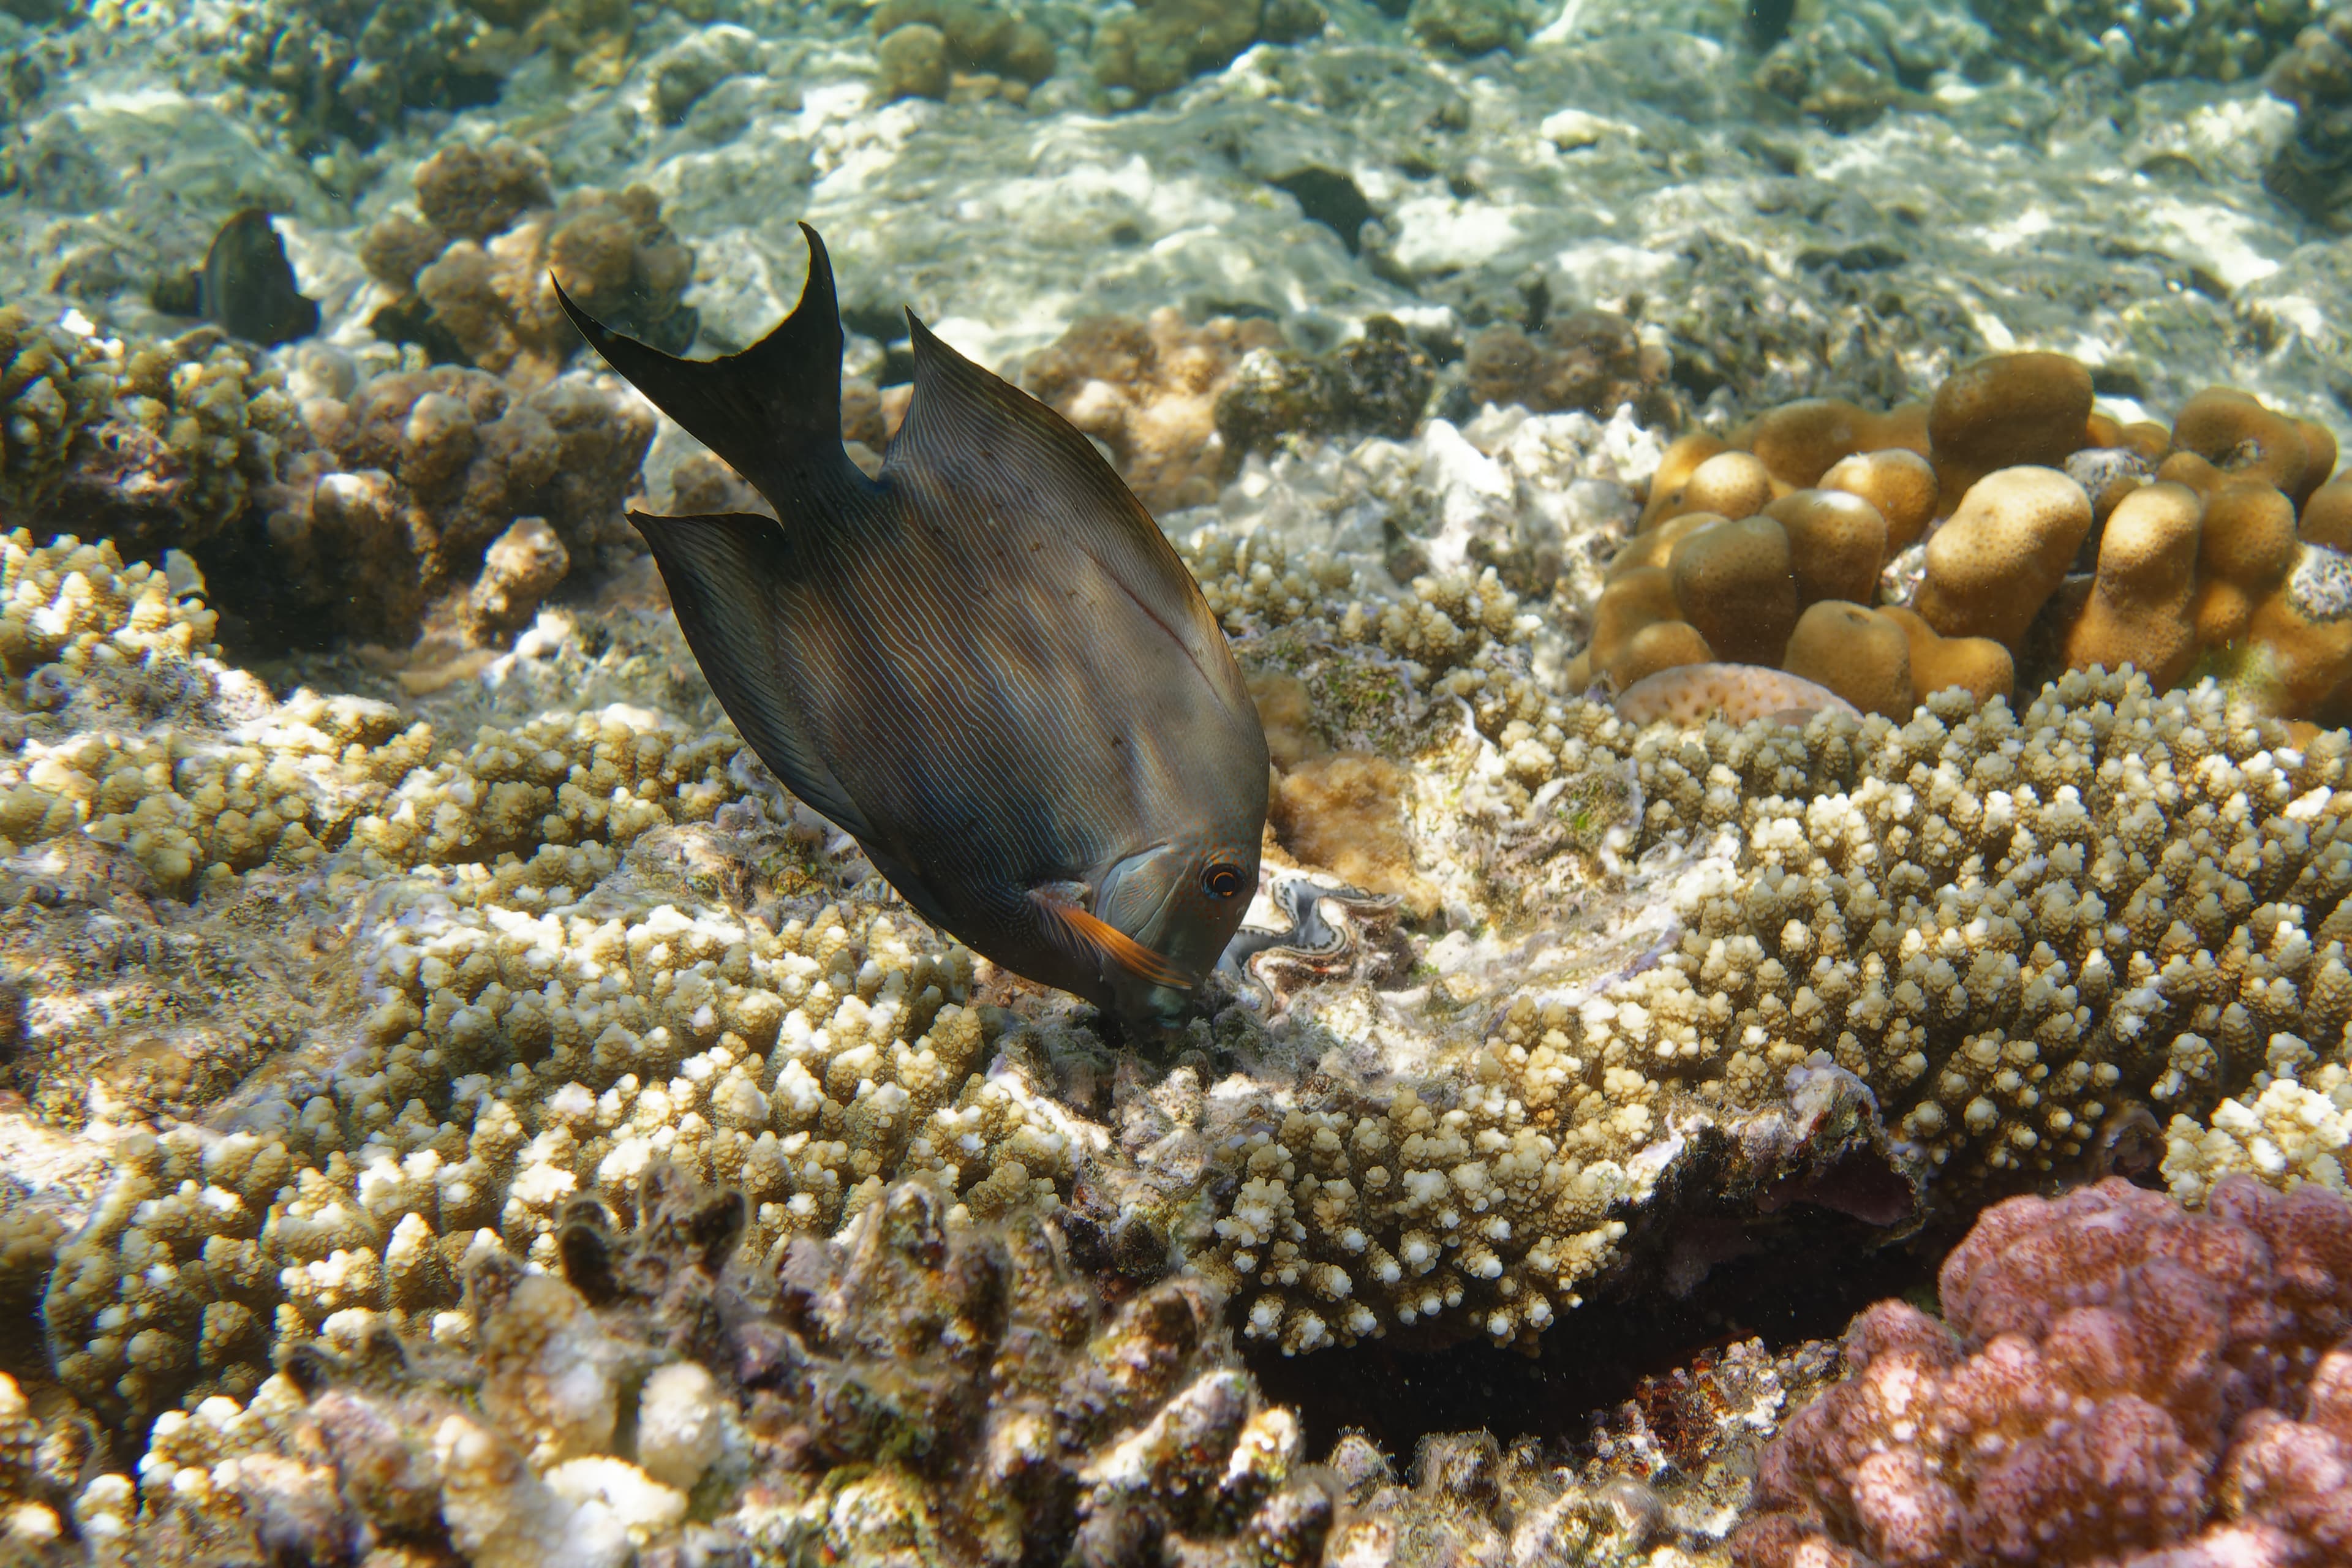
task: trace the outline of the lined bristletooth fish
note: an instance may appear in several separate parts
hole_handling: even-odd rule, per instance
[[[651,547],[685,635],[711,688],[751,746],[789,789],[856,840],[878,871],[929,922],[1007,969],[1090,999],[1133,1026],[1172,1026],[1232,936],[1255,888],[1268,786],[1267,750],[1255,707],[1214,615],[1167,539],[1091,443],[1055,413],[952,351],[908,312],[914,368],[911,404],[873,479],[847,457],[841,436],[840,374],[844,342],[829,258],[816,231],[803,224],[811,261],[800,303],[763,342],[732,357],[688,362],[607,330],[563,298],[569,316],[604,359],[767,497],[782,521],[754,515],[630,516]]]

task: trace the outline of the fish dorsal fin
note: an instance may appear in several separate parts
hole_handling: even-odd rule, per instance
[[[862,840],[874,836],[871,827],[810,741],[798,694],[783,686],[782,678],[793,668],[783,633],[790,621],[776,595],[793,577],[788,544],[776,521],[750,513],[660,517],[631,512],[630,521],[648,542],[670,595],[676,616],[714,693],[759,756],[792,792],[838,826]]]
[[[813,226],[802,223],[810,258],[803,295],[793,310],[761,342],[740,353],[709,361],[688,361],[613,331],[583,310],[556,282],[555,290],[562,308],[591,346],[660,408],[772,500],[823,482],[863,482],[841,440],[840,379],[844,341],[833,274],[824,245]]]
[[[886,457],[883,479],[903,479],[949,490],[976,479],[996,483],[1058,539],[1086,550],[1183,649],[1203,678],[1230,702],[1237,699],[1213,673],[1231,662],[1222,647],[1222,635],[1188,570],[1150,516],[1093,444],[1056,411],[962,356],[908,312],[914,364],[913,391],[906,417]]]
[[[1153,983],[1189,990],[1199,978],[1092,914],[1065,892],[1051,887],[1032,888],[1029,897],[1043,917],[1049,938],[1085,966],[1098,970],[1105,962]]]

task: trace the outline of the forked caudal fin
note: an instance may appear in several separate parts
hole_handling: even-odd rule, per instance
[[[1043,888],[1032,889],[1029,896],[1045,918],[1049,933],[1066,949],[1097,962],[1106,959],[1129,973],[1157,984],[1189,990],[1200,977],[1176,967],[1171,961],[1092,914],[1069,899]]]
[[[740,353],[706,362],[682,359],[613,331],[584,312],[551,278],[559,302],[588,343],[648,398],[774,501],[820,475],[835,479],[856,473],[841,444],[840,379],[844,341],[833,274],[822,238],[803,222],[810,264],[802,297],[793,310],[765,339]]]

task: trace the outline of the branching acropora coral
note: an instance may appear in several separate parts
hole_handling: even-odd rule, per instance
[[[726,773],[736,744],[626,708],[483,731],[452,746],[382,704],[300,694],[284,705],[202,656],[212,617],[142,566],[123,570],[105,547],[32,547],[8,542],[0,643],[17,742],[0,765],[0,826],[12,850],[66,856],[95,844],[122,856],[151,894],[202,899],[233,921],[241,878],[302,871],[324,899],[379,899],[363,949],[315,975],[321,1001],[361,1021],[331,1071],[293,1068],[247,1087],[228,1137],[184,1127],[121,1144],[121,1181],[56,1268],[46,1313],[62,1375],[79,1396],[107,1409],[163,1409],[188,1390],[250,1391],[271,1352],[350,1305],[419,1315],[450,1307],[459,1263],[485,1245],[545,1259],[565,1195],[641,1169],[655,1155],[748,1194],[754,1240],[835,1226],[887,1179],[921,1169],[983,1215],[1029,1194],[1066,1190],[1094,1131],[984,1069],[986,1030],[969,1006],[970,955],[899,931],[869,907],[829,905],[790,868],[810,847],[790,828],[710,826],[740,789]],[[117,1114],[193,1110],[230,1092],[268,1048],[198,1034],[176,1090],[115,1082],[121,1035],[70,1030],[70,1014],[38,1001],[28,1025],[26,1097],[68,1125],[94,1113],[93,1093],[123,1094]],[[77,916],[12,936],[11,951],[72,985],[81,928]],[[773,924],[731,913],[725,897],[756,884],[799,901]],[[232,974],[251,941],[229,925],[215,957]],[[168,686],[184,694],[161,724],[151,694]],[[150,694],[142,709],[119,700],[136,682]]]
[[[1838,1148],[1837,1126],[1883,1129],[1875,1157],[1922,1196],[1890,1204],[1968,1205],[2023,1179],[2155,1163],[2167,1116],[2200,1115],[2279,1059],[2341,1059],[2352,992],[2345,952],[2352,847],[2342,841],[2349,743],[2331,731],[2301,742],[2206,686],[2159,695],[2139,676],[2068,674],[2019,710],[1948,691],[1905,721],[1823,712],[1805,724],[1641,729],[1601,706],[1549,697],[1510,652],[1529,633],[1500,584],[1423,584],[1404,602],[1350,604],[1255,539],[1237,545],[1209,533],[1197,552],[1213,601],[1241,625],[1313,625],[1420,664],[1433,698],[1466,706],[1471,723],[1418,745],[1405,811],[1415,871],[1433,879],[1463,934],[1434,944],[1405,1001],[1358,979],[1291,1013],[1298,1051],[1330,1053],[1316,1084],[1163,1110],[1170,1125],[1230,1134],[1244,1180],[1217,1217],[1213,1259],[1248,1313],[1245,1330],[1297,1351],[1365,1335],[1532,1337],[1619,1261],[1619,1216],[1643,1204],[1697,1125],[1738,1129],[1759,1188]],[[1436,1064],[1402,1085],[1351,1086],[1360,1039]],[[1556,912],[1572,895],[1583,909],[1572,936]]]
[[[1079,1563],[1133,1563],[1141,1542],[1209,1563],[1314,1563],[1334,1516],[1328,1483],[1305,1468],[1297,1417],[1264,1403],[1234,1358],[1213,1297],[1195,1282],[1167,1280],[1108,1309],[1067,1263],[1062,1235],[1034,1204],[986,1222],[921,1180],[878,1190],[837,1240],[798,1239],[779,1257],[740,1247],[741,1197],[702,1189],[664,1162],[635,1182],[566,1203],[560,1262],[530,1271],[485,1246],[466,1264],[462,1311],[436,1316],[434,1345],[401,1331],[398,1313],[343,1307],[246,1400],[218,1394],[156,1419],[140,1463],[136,1511],[126,1476],[87,1481],[73,1504],[85,1537],[116,1538],[153,1562],[204,1545],[337,1561],[359,1542],[458,1557],[481,1568],[527,1568],[561,1542],[567,1561],[609,1568],[648,1560],[707,1561],[782,1548],[847,1561],[908,1561],[946,1541],[959,1563],[1030,1563],[1044,1546]],[[0,1425],[14,1415],[0,1380]]]

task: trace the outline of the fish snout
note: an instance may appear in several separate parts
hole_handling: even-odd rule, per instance
[[[1115,1010],[1130,1030],[1156,1035],[1176,1031],[1189,1020],[1194,1003],[1195,988],[1141,983],[1114,984]]]

